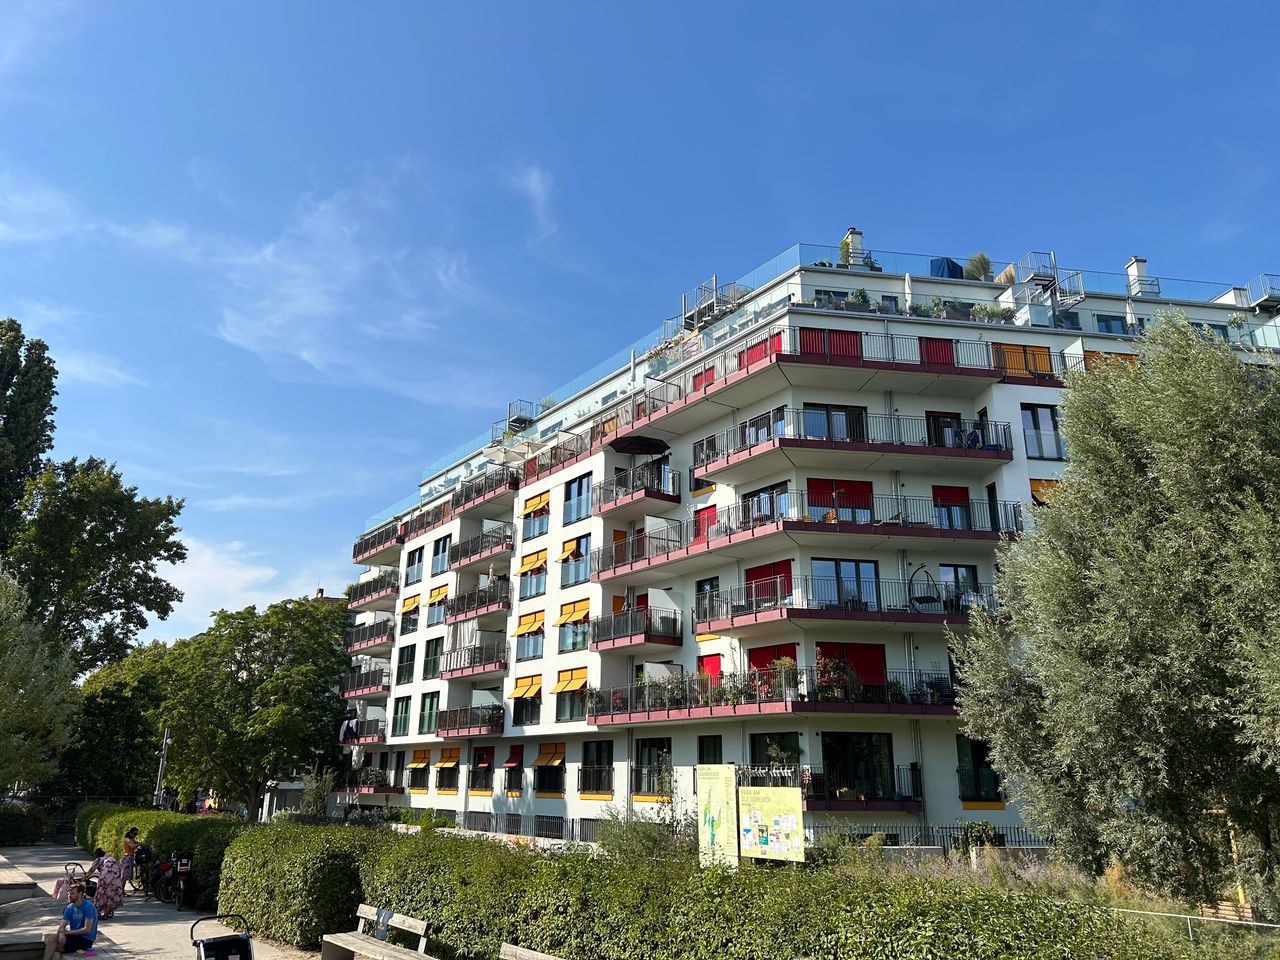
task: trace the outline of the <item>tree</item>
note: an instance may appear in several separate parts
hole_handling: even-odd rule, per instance
[[[49,645],[38,625],[28,620],[26,595],[17,581],[8,571],[0,569],[0,692],[0,785],[7,787],[16,783],[39,787],[55,772],[57,756],[76,720],[77,697],[73,684],[76,669],[66,649]]]
[[[166,779],[188,797],[196,788],[211,788],[222,798],[244,803],[251,821],[256,821],[268,782],[314,767],[335,764],[336,733],[345,709],[336,689],[349,661],[340,652],[341,635],[347,623],[346,607],[319,598],[276,602],[260,614],[253,606],[237,612],[219,611],[208,631],[175,644],[165,662],[164,696],[154,716],[157,725],[168,725],[172,735]]]
[[[60,638],[76,637],[78,665],[82,671],[124,658],[139,631],[148,626],[147,611],[164,619],[183,594],[158,574],[158,563],[179,563],[188,553],[179,539],[175,521],[182,508],[182,500],[140,497],[135,486],[125,486],[115,466],[93,457],[81,462],[74,458],[60,463],[48,463],[29,480],[19,506],[20,524],[9,547],[9,560],[30,594],[32,609]]]
[[[1026,534],[1001,549],[997,612],[977,616],[972,634],[954,637],[964,731],[989,742],[993,759],[1032,823],[1055,834],[1060,849],[1078,863],[1096,869],[1114,855],[1142,881],[1192,901],[1213,899],[1233,876],[1233,847],[1257,908],[1276,916],[1276,831],[1280,824],[1280,736],[1280,515],[1280,371],[1259,357],[1245,364],[1224,341],[1199,334],[1180,314],[1167,314],[1141,344],[1137,364],[1115,361],[1072,377],[1062,405],[1062,427],[1070,458],[1063,479]]]
[[[978,251],[969,258],[964,268],[964,278],[970,280],[986,280],[991,272],[991,262],[988,256],[982,251]]]
[[[18,322],[10,317],[0,322],[0,547],[7,547],[19,524],[18,504],[22,497],[27,480],[39,470],[43,457],[52,446],[56,370],[43,341],[26,339]]]

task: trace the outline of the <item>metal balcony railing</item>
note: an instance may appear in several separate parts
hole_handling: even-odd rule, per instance
[[[923,797],[921,768],[918,764],[896,765],[867,763],[849,766],[777,765],[744,765],[737,769],[738,786],[799,787],[806,801],[842,802],[893,801],[920,801]]]
[[[640,764],[632,767],[631,786],[633,794],[640,794],[662,796],[671,796],[673,788],[673,768],[668,764]]]
[[[680,496],[680,474],[666,465],[642,464],[599,484],[593,491],[593,508],[598,511],[612,504],[623,497],[642,491],[670,496]]]
[[[341,739],[345,741],[370,738],[386,739],[386,722],[382,720],[374,720],[359,720],[349,721],[343,731]]]
[[[511,596],[511,584],[509,580],[501,579],[492,582],[484,587],[477,588],[449,599],[447,603],[446,617],[458,616],[496,604],[509,603]]]
[[[449,565],[454,566],[478,556],[494,551],[514,549],[514,525],[508,521],[489,528],[478,534],[450,547],[448,558]]]
[[[524,477],[526,481],[534,477],[554,469],[588,452],[595,443],[589,434],[571,436],[549,446],[524,462]]]
[[[492,666],[505,669],[507,662],[507,642],[505,636],[500,636],[444,653],[441,673],[483,666]]]
[[[420,535],[448,520],[453,515],[453,505],[451,501],[445,501],[410,518],[401,525],[400,532],[402,539],[408,540]]]
[[[348,674],[340,679],[339,687],[342,694],[357,690],[390,687],[390,673],[384,669],[379,669]]]
[[[613,792],[614,772],[613,766],[585,766],[579,766],[578,777],[578,793],[609,793]]]
[[[343,650],[348,652],[369,644],[382,641],[389,642],[394,638],[395,619],[388,618],[349,628],[344,632]]]
[[[498,704],[457,708],[444,711],[440,713],[436,732],[442,735],[449,731],[477,728],[487,733],[501,732],[504,724],[504,707]]]
[[[451,505],[456,510],[467,504],[483,499],[500,491],[519,489],[521,475],[518,470],[508,467],[498,467],[486,471],[484,474],[463,481],[451,496]]]
[[[593,643],[639,635],[680,639],[682,635],[681,615],[678,610],[658,608],[643,608],[626,610],[593,618],[590,622],[589,642]]]
[[[991,767],[957,767],[960,797],[961,801],[996,802],[1004,802],[1005,796],[999,776]]]
[[[358,561],[375,553],[387,546],[400,542],[399,525],[392,523],[361,536],[355,543],[353,547],[353,561]]]
[[[358,604],[369,598],[389,590],[397,590],[399,585],[397,572],[387,572],[369,580],[360,582],[354,585],[349,596],[349,604]]]
[[[792,576],[782,575],[701,594],[696,599],[694,614],[696,623],[704,623],[781,609],[804,610],[823,610],[880,614],[889,619],[895,614],[914,615],[918,614],[966,616],[974,610],[992,608],[996,605],[994,585],[973,582],[939,583],[929,579],[906,581],[875,578]]]

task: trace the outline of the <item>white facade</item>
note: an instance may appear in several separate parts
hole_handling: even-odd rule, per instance
[[[344,729],[355,763],[387,772],[344,794],[349,802],[433,807],[478,830],[537,832],[586,838],[607,805],[644,811],[668,800],[688,809],[698,760],[739,763],[743,782],[799,784],[806,794],[806,823],[862,832],[985,818],[1010,831],[1020,822],[977,746],[959,738],[945,630],[964,630],[973,607],[991,602],[994,547],[1027,519],[1021,505],[1045,493],[1064,463],[1055,414],[1066,373],[1134,349],[1132,334],[1169,303],[1230,339],[1275,347],[1276,277],[1239,287],[1149,278],[1140,260],[1116,276],[1059,269],[1051,253],[994,266],[986,281],[929,276],[956,271],[950,260],[862,251],[857,243],[845,265],[837,248],[798,245],[733,285],[706,285],[683,303],[684,320],[535,407],[515,403],[490,440],[431,470],[416,497],[360,538],[353,557],[370,566],[353,592],[355,671],[374,671],[345,686],[361,726]]]

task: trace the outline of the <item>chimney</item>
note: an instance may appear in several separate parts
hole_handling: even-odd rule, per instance
[[[863,234],[855,227],[850,227],[842,241],[842,245],[847,240],[851,252],[861,252],[863,249]]]
[[[1153,285],[1147,274],[1147,259],[1132,256],[1126,265],[1126,272],[1128,279],[1129,296],[1141,296],[1152,291]]]

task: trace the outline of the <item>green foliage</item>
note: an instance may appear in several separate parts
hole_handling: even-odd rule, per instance
[[[27,340],[18,321],[8,317],[0,325],[0,549],[7,550],[20,524],[19,505],[27,480],[39,470],[42,457],[52,448],[55,385],[56,372],[45,343],[38,339]]]
[[[300,599],[273,604],[260,614],[253,606],[237,612],[219,611],[209,631],[174,645],[164,662],[164,696],[154,715],[169,725],[173,739],[165,780],[187,795],[201,787],[245,805],[250,821],[256,821],[268,780],[288,779],[294,772],[327,762],[336,763],[334,732],[345,709],[336,691],[339,679],[350,663],[340,651],[340,639],[347,620],[346,607],[317,599]]]
[[[155,856],[165,856],[174,851],[190,852],[193,856],[192,886],[195,902],[202,908],[212,907],[216,902],[225,851],[245,826],[235,817],[179,814],[159,810],[131,808],[115,805],[87,805],[79,811],[76,823],[76,842],[89,853],[98,846],[116,858],[123,856],[123,837],[132,826],[139,829],[138,839],[149,846]]]
[[[48,824],[48,818],[44,811],[37,807],[25,803],[9,802],[0,802],[0,846],[27,844],[35,843],[44,837]]]
[[[300,812],[313,817],[324,817],[327,811],[329,800],[337,782],[337,772],[331,767],[321,768],[317,765],[306,777],[301,797]]]
[[[76,669],[66,648],[49,643],[40,627],[28,619],[28,602],[24,590],[7,570],[0,568],[0,692],[0,784],[20,783],[39,785],[50,779],[56,771],[57,756],[67,741],[78,707],[78,695],[73,686]]]
[[[657,858],[696,862],[698,854],[696,822],[690,817],[681,819],[676,816],[672,805],[660,804],[654,817],[643,816],[633,810],[620,810],[610,805],[605,810],[605,815],[597,822],[597,840],[602,850],[612,857],[633,862]]]
[[[1050,506],[1034,510],[1034,527],[1001,551],[1000,614],[979,613],[972,635],[954,637],[964,732],[990,741],[993,759],[1033,824],[1054,834],[1058,849],[1074,862],[1097,873],[1114,854],[1140,882],[1186,901],[1213,901],[1235,880],[1228,830],[1234,831],[1255,910],[1277,916],[1275,837],[1280,818],[1280,513],[1280,374],[1271,363],[1244,363],[1225,342],[1198,334],[1180,314],[1165,314],[1141,343],[1138,363],[1113,362],[1072,377],[1060,412],[1070,461]]]
[[[964,268],[964,278],[970,280],[986,280],[991,273],[991,260],[983,251],[978,251],[969,258]]]
[[[360,879],[360,865],[367,855],[391,842],[391,834],[340,826],[306,826],[275,823],[248,829],[229,847],[223,866],[218,910],[245,916],[256,936],[306,947],[318,946],[323,933],[355,929],[355,911],[363,897]]]

